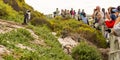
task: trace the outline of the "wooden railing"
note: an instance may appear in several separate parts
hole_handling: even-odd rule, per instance
[[[116,36],[115,36],[111,34],[110,37],[110,49],[109,56],[109,60],[120,60],[120,48],[119,44],[120,44]]]

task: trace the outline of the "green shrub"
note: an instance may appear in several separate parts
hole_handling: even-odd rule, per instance
[[[83,42],[81,42],[77,47],[73,48],[72,52],[72,56],[74,59],[75,60],[101,60],[101,56],[97,49],[96,48],[89,45]]]
[[[47,25],[49,27],[51,27],[50,23],[44,18],[41,18],[38,17],[34,18],[31,22],[32,25],[36,26],[40,26]]]
[[[82,26],[83,27],[87,28],[88,27],[90,26],[86,25],[83,23],[79,21],[77,21],[73,19],[68,19],[70,20],[50,20],[51,26],[52,24],[52,29],[55,31],[59,31],[65,29],[66,27],[69,28],[73,29],[73,31],[77,29]]]
[[[71,16],[70,15],[66,15],[63,19],[63,20],[67,20],[71,19]]]
[[[56,15],[55,20],[61,20],[64,19],[60,16],[57,16]]]
[[[95,44],[95,45],[99,47],[104,48],[106,47],[106,43],[105,38],[101,35],[103,34],[98,31],[92,28],[91,28],[80,27],[76,30],[79,35],[80,33],[80,36]]]

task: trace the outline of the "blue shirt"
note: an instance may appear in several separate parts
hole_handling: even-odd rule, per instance
[[[116,20],[117,16],[115,14],[111,14],[110,17],[112,20]]]

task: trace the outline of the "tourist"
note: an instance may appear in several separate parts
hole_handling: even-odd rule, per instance
[[[82,20],[84,23],[89,25],[88,17],[87,19],[85,12],[82,17]]]
[[[59,16],[59,12],[60,12],[58,8],[57,7],[55,12],[53,12],[54,16],[54,17]]]
[[[79,8],[78,13],[78,21],[82,20],[81,17],[81,12]]]
[[[31,11],[29,10],[27,10],[24,16],[24,20],[23,24],[27,24],[28,22],[31,18]]]

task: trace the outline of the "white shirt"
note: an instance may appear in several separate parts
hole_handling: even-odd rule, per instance
[[[28,12],[28,17],[29,21],[31,17],[31,14],[32,13]]]

